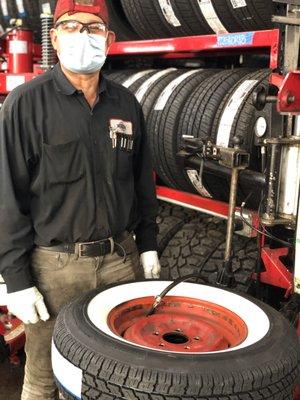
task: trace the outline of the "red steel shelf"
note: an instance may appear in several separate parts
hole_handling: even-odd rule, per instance
[[[109,52],[109,56],[134,55],[167,55],[178,54],[181,56],[184,54],[192,53],[220,51],[229,50],[247,49],[270,48],[270,68],[274,69],[278,67],[280,33],[278,29],[270,30],[248,32],[232,33],[216,35],[194,36],[174,38],[121,42],[117,42],[112,45]]]
[[[223,218],[227,218],[228,216],[229,205],[226,203],[211,199],[202,197],[197,194],[193,194],[170,188],[162,186],[157,186],[156,188],[157,198],[164,201],[188,208],[196,210],[202,212],[215,216]]]

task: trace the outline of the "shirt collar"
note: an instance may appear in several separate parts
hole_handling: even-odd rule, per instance
[[[72,95],[77,92],[77,90],[66,77],[61,68],[60,63],[58,63],[54,66],[53,71],[54,81],[56,89],[61,93],[69,96]],[[101,74],[101,77],[99,85],[99,94],[106,92],[110,97],[116,97],[112,92],[110,87],[107,86],[109,86],[106,78]]]

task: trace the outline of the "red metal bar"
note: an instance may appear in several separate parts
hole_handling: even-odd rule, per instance
[[[270,76],[270,83],[278,87],[279,88],[277,106],[277,111],[280,113],[287,113],[300,114],[300,71],[294,71],[290,72],[285,76],[280,75],[275,73]]]
[[[112,45],[108,55],[146,55],[176,53],[209,51],[248,48],[246,49],[261,48],[270,48],[270,69],[277,68],[279,56],[279,46],[280,36],[278,28],[273,30],[269,30],[253,32],[247,32],[227,34],[184,37],[175,38],[161,39],[139,41],[117,42]]]
[[[293,286],[293,275],[286,267],[283,263],[280,258],[285,256],[289,253],[287,248],[272,249],[267,246],[262,249],[261,257],[264,264],[266,270],[260,273],[259,280],[264,283],[285,289],[286,289],[286,297],[291,293]]]
[[[161,186],[157,186],[157,198],[168,202],[189,208],[223,218],[227,218],[228,214],[228,204],[215,200],[207,198],[202,197],[199,195],[184,192],[166,187]]]

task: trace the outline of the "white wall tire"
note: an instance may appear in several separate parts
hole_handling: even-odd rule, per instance
[[[220,399],[239,400],[245,399],[245,393],[266,399],[283,400],[292,399],[294,389],[299,373],[299,343],[296,333],[283,316],[268,306],[250,298],[216,288],[188,283],[180,285],[169,294],[207,299],[228,308],[241,317],[246,323],[250,333],[241,345],[226,351],[199,353],[166,352],[154,350],[130,343],[119,337],[109,330],[107,317],[114,306],[139,296],[156,295],[166,287],[167,283],[163,281],[127,283],[97,290],[86,295],[64,308],[58,317],[53,337],[53,368],[59,386],[62,392],[75,399],[105,399],[109,398],[126,399],[146,398],[150,400],[163,397],[167,399]],[[70,379],[71,374],[75,379]]]

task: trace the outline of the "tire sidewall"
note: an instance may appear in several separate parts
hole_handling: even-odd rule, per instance
[[[101,355],[105,358],[112,359],[131,367],[151,369],[158,371],[170,370],[174,372],[200,375],[210,373],[213,369],[214,373],[224,373],[228,368],[228,364],[230,360],[230,371],[250,370],[258,366],[258,358],[266,363],[274,361],[274,356],[278,359],[285,357],[286,352],[291,351],[289,341],[284,339],[290,332],[291,336],[296,335],[289,323],[277,312],[267,305],[246,295],[241,295],[262,309],[268,317],[270,324],[269,331],[262,339],[250,346],[242,349],[229,351],[224,353],[192,354],[170,353],[141,348],[129,343],[118,340],[99,330],[91,321],[88,315],[87,308],[93,298],[101,292],[117,285],[112,285],[101,290],[97,290],[85,295],[64,309],[63,313],[57,318],[64,318],[64,323],[76,342],[99,355],[97,349],[101,349]]]

